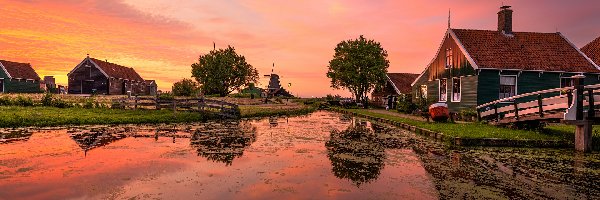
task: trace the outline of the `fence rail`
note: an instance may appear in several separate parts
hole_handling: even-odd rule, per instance
[[[138,109],[153,109],[157,110],[166,109],[170,109],[176,112],[179,110],[183,110],[201,112],[216,112],[223,117],[236,118],[240,117],[239,108],[237,104],[217,100],[201,98],[172,99],[160,99],[152,97],[124,97],[126,98],[112,99],[112,108],[131,109],[135,110]]]

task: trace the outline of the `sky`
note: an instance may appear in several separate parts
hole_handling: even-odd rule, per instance
[[[31,64],[41,77],[49,75],[54,76],[59,84],[67,84],[67,73],[83,60],[87,54],[95,58],[134,68],[144,79],[157,81],[160,90],[170,91],[173,82],[191,77],[191,64],[197,62],[199,56],[213,50],[213,41],[217,48],[235,47],[238,54],[244,55],[249,63],[258,69],[261,77],[259,86],[265,87],[269,79],[263,76],[270,73],[274,62],[274,71],[281,76],[282,86],[292,85],[289,89],[292,93],[303,97],[320,96],[330,94],[351,95],[345,90],[335,90],[330,87],[330,81],[326,76],[328,62],[332,59],[336,44],[344,40],[357,38],[361,35],[379,42],[388,53],[390,64],[388,72],[420,73],[435,55],[447,28],[449,11],[451,28],[495,30],[497,25],[497,13],[501,5],[511,5],[513,10],[513,31],[561,32],[579,48],[600,35],[600,1],[588,0],[530,0],[526,1],[506,0],[471,1],[467,0],[435,1],[431,0],[411,1],[387,0],[307,0],[300,1],[258,0],[55,0],[0,0],[0,59]]]

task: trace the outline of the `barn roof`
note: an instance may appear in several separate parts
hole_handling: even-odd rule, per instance
[[[0,62],[8,76],[11,78],[29,79],[32,80],[40,81],[41,79],[29,63],[21,63],[3,60],[0,60]]]
[[[587,57],[560,33],[514,32],[511,34],[506,34],[498,31],[488,30],[456,29],[450,29],[450,33],[456,37],[457,43],[463,47],[466,52],[472,59],[479,68],[509,69],[526,70],[556,71],[573,72],[600,72],[596,65],[590,61]]]
[[[404,73],[387,73],[387,75],[390,81],[393,85],[397,92],[404,94],[411,93],[412,87],[411,89],[411,84],[419,75],[420,74]]]
[[[586,54],[589,58],[597,64],[597,65],[600,64],[600,37],[598,37],[591,42],[587,44],[583,47],[581,49],[582,52]]]
[[[90,60],[94,62],[98,67],[110,77],[130,80],[143,82],[144,80],[133,68],[127,67],[120,65],[100,60],[94,58],[90,58]]]

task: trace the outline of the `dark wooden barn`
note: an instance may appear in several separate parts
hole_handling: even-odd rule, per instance
[[[146,95],[147,86],[143,78],[132,68],[127,67],[105,61],[102,61],[88,56],[68,74],[68,94],[96,94],[119,95],[127,94],[131,93],[131,95]]]
[[[7,93],[36,93],[41,92],[40,85],[40,78],[38,75],[29,63],[22,63],[0,60],[0,92]]]
[[[146,87],[146,91],[145,95],[153,96],[157,95],[157,85],[155,80],[145,80]]]

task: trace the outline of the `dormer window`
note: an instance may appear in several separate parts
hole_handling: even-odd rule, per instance
[[[446,63],[445,67],[447,68],[451,68],[453,64],[452,65],[453,61],[452,54],[452,49],[450,48],[448,49],[446,49]]]

